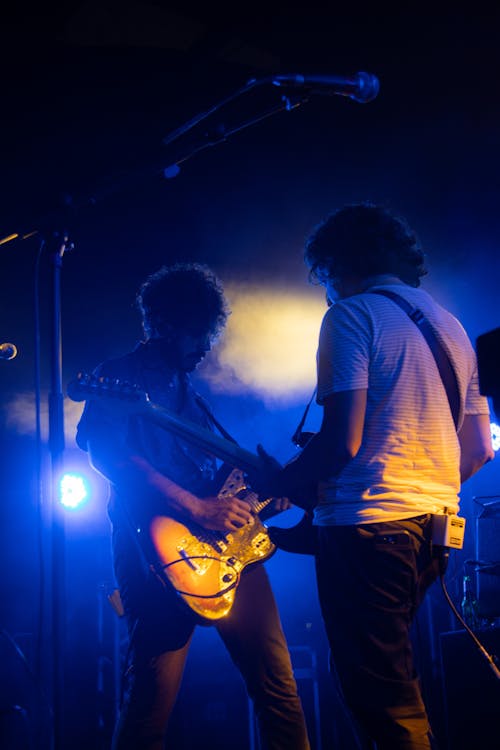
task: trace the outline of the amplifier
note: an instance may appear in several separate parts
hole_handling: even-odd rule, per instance
[[[474,498],[475,502],[479,502],[482,508],[476,519],[476,534],[475,555],[478,562],[476,577],[477,614],[482,618],[493,619],[500,617],[500,497],[480,497]]]
[[[500,750],[500,729],[499,722],[500,700],[500,683],[466,631],[460,631],[441,633],[440,644],[445,712],[446,716],[447,750]],[[489,654],[500,656],[500,627],[476,631],[476,635]]]

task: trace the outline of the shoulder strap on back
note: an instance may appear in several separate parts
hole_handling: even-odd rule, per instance
[[[458,384],[456,374],[448,355],[443,347],[431,325],[420,309],[414,307],[404,298],[391,290],[379,289],[371,289],[368,293],[378,294],[387,297],[397,304],[404,310],[420,331],[426,340],[430,348],[433,355],[446,391],[455,427],[458,427],[458,422],[460,403]]]

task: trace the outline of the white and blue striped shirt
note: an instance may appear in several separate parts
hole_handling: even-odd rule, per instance
[[[367,389],[367,407],[362,442],[359,452],[337,476],[321,484],[319,503],[315,511],[315,523],[320,525],[353,524],[398,520],[425,513],[458,512],[460,449],[444,386],[431,351],[423,335],[406,313],[390,299],[367,291],[337,302],[325,314],[321,328],[318,353],[318,401],[321,405],[330,394],[346,390]],[[425,291],[402,284],[392,283],[370,287],[391,289],[423,312],[433,327],[450,358],[458,380],[460,395],[460,424],[465,414],[488,414],[488,402],[479,393],[475,352],[465,331],[457,319],[437,303]]]

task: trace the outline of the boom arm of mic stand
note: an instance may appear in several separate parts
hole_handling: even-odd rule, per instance
[[[222,132],[215,137],[208,139],[207,138],[195,145],[167,167],[163,169],[163,176],[168,179],[177,176],[180,170],[180,164],[184,163],[193,156],[208,148],[219,144],[226,141],[231,136],[243,130],[264,120],[273,115],[283,111],[290,111],[307,102],[309,97],[303,96],[292,99],[283,95],[280,104],[267,110],[259,115],[249,120],[243,122],[229,129],[222,129]]]
[[[256,87],[260,85],[272,83],[273,79],[272,76],[260,79],[251,79],[242,87],[235,92],[209,108],[209,109],[195,116],[165,136],[162,140],[163,145],[168,145],[190,130],[201,122],[232,101]]]
[[[168,178],[176,176],[180,170],[179,165],[209,147],[226,141],[230,136],[283,110],[292,110],[309,100],[307,94],[292,98],[282,95],[280,105],[272,108],[262,114],[223,132],[215,138],[205,139],[197,144],[178,158],[170,165],[166,167],[162,164],[156,163],[147,165],[135,171],[122,176],[116,181],[100,187],[90,194],[80,197],[75,200],[69,195],[63,209],[72,211],[73,215],[77,215],[82,209],[94,206],[109,197],[119,192],[136,185],[139,181],[161,176]],[[273,83],[273,77],[258,79],[252,79],[234,93],[193,118],[170,133],[162,140],[163,144],[170,144],[208,117],[227,104],[258,86]],[[13,232],[0,239],[0,246],[14,241],[25,240],[37,235],[45,236],[45,227],[52,227],[60,224],[61,207],[50,215],[44,216],[40,222],[34,222],[43,225],[29,232]]]
[[[163,145],[167,145],[174,141],[211,115],[227,104],[245,93],[255,87],[258,83],[255,79],[249,81],[242,87],[235,92],[211,107],[207,110],[195,116],[165,136],[162,140]]]

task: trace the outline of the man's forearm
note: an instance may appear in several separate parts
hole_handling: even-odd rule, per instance
[[[309,509],[315,505],[317,500],[317,485],[320,480],[327,480],[337,475],[352,458],[347,450],[341,451],[334,445],[320,432],[313,436],[298,456],[289,461],[277,476],[273,494],[287,497],[295,504],[305,509]]]
[[[135,455],[130,457],[130,464],[147,488],[160,496],[171,511],[191,519],[195,518],[199,509],[200,499],[167,477],[156,470],[147,460],[140,456]]]
[[[112,443],[105,444],[101,441],[95,440],[90,442],[89,448],[92,466],[104,476],[125,496],[133,497],[140,496],[160,499],[165,505],[165,512],[174,512],[188,518],[193,518],[199,509],[200,500],[189,492],[159,472],[143,457],[112,447]]]
[[[460,461],[460,477],[462,483],[471,477],[486,463],[494,458],[494,452],[492,447],[489,415],[465,415],[461,428],[458,434],[461,452]]]

